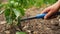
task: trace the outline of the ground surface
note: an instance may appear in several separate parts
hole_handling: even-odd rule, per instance
[[[47,20],[41,19],[37,19],[29,20],[21,22],[22,30],[28,33],[29,34],[60,34],[60,15],[56,15],[58,16],[55,18],[54,18]],[[15,26],[15,27],[7,25],[5,22],[3,17],[5,16],[1,15],[0,16],[0,34],[15,34],[15,33],[18,29],[19,31],[18,27]],[[38,9],[34,7],[29,9],[26,11],[26,13],[25,17],[35,16],[36,14],[40,14],[40,13],[42,9],[43,8],[39,9]],[[16,29],[17,29],[17,30],[16,30]]]

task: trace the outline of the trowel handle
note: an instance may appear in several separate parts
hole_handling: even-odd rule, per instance
[[[48,13],[44,13],[42,14],[38,14],[37,13],[36,18],[44,18],[44,16]]]
[[[21,19],[21,21],[28,20],[35,19],[44,18],[44,16],[48,13],[44,13],[42,14],[37,14],[36,16],[27,18]]]

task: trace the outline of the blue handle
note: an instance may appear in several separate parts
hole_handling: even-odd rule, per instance
[[[44,16],[48,13],[42,13],[44,14],[40,14],[36,15],[36,18],[44,18]]]
[[[44,18],[44,16],[48,13],[42,13],[44,14],[39,14],[33,17],[32,17],[21,19],[21,21],[28,20],[35,19],[35,18],[39,19],[40,18]]]

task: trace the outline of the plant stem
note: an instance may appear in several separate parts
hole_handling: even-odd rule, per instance
[[[20,17],[18,17],[18,24],[17,24],[20,30],[22,31],[21,22],[20,21]]]

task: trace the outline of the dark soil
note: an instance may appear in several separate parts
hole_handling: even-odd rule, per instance
[[[21,22],[22,30],[23,31],[27,32],[29,34],[60,34],[60,15],[56,15],[58,16],[56,18],[52,18],[48,20],[40,19],[36,19],[23,21]],[[5,16],[1,15],[0,18],[0,34],[15,34],[16,31],[21,30],[16,26],[11,26],[6,24],[4,18],[3,17]],[[23,18],[27,17],[28,18],[29,17],[37,15],[35,14],[40,14],[40,13],[43,9],[44,8],[39,8],[39,9],[34,7],[29,9],[26,11],[26,12],[25,16]]]

